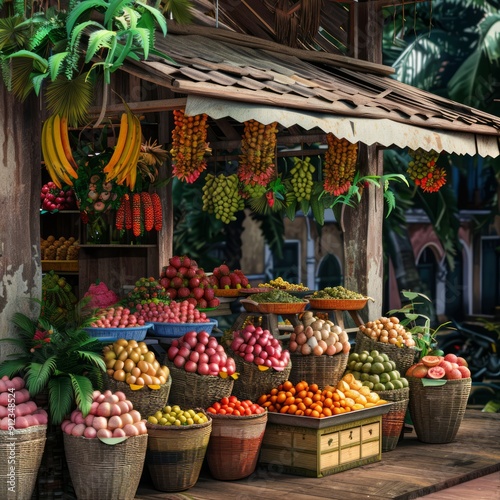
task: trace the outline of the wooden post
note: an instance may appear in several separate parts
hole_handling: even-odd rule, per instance
[[[364,190],[360,204],[357,208],[344,207],[341,223],[344,237],[345,273],[345,283],[347,288],[367,295],[375,299],[374,303],[370,301],[361,314],[365,321],[378,318],[382,314],[383,284],[383,261],[382,226],[384,214],[383,193],[381,189],[370,186]],[[376,63],[382,63],[382,33],[383,27],[380,3],[364,0],[352,3],[352,13],[354,17],[354,54],[357,58]],[[383,160],[382,153],[375,144],[370,146],[359,143],[359,164],[362,175],[381,175],[383,171]]]
[[[35,317],[39,307],[30,298],[41,298],[40,217],[41,161],[40,140],[41,126],[38,100],[32,95],[22,104],[0,84],[0,211],[2,215],[0,219],[0,338],[13,337],[13,330],[11,322],[13,313],[20,312]],[[0,350],[0,362],[12,351],[12,346],[6,342]]]

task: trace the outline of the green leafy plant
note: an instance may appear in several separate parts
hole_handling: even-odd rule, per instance
[[[450,321],[441,324],[436,328],[431,328],[431,320],[429,316],[418,311],[418,306],[431,305],[431,300],[424,294],[407,290],[401,292],[404,299],[408,302],[399,309],[394,309],[387,312],[388,316],[397,315],[400,319],[400,323],[404,326],[407,331],[411,332],[416,344],[416,348],[420,353],[420,358],[430,354],[438,354],[436,336],[441,329],[446,327],[452,329]],[[428,302],[417,302],[421,299]]]
[[[53,326],[44,316],[34,320],[21,313],[15,313],[12,319],[18,333],[16,337],[3,339],[1,341],[13,343],[18,350],[0,364],[0,377],[6,375],[10,378],[17,375],[22,376],[26,382],[26,387],[32,397],[47,390],[48,395],[49,413],[52,423],[57,424],[61,423],[65,416],[71,412],[76,405],[86,416],[91,408],[93,389],[102,388],[102,378],[106,368],[102,355],[102,344],[96,339],[90,338],[82,326],[67,323],[66,328]]]

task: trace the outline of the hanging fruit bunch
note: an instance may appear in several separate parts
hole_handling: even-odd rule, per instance
[[[420,148],[416,150],[409,149],[408,152],[411,158],[408,164],[408,176],[425,192],[437,192],[446,182],[446,172],[444,168],[438,167],[436,165],[440,154],[433,150],[427,152]]]
[[[294,165],[290,172],[291,176],[291,181],[292,190],[295,195],[297,201],[300,202],[305,199],[309,201],[311,198],[311,194],[314,186],[313,175],[311,175],[315,172],[315,168],[311,163],[310,156],[303,159],[297,157],[293,157]]]
[[[121,115],[120,129],[116,145],[112,155],[108,162],[102,170],[106,174],[106,182],[116,181],[119,185],[126,184],[132,191],[135,187],[137,176],[137,165],[141,149],[142,137],[142,133],[140,121],[138,117],[132,113],[130,109],[126,106],[126,112]]]
[[[64,184],[72,186],[74,179],[78,179],[78,166],[72,155],[69,138],[67,118],[56,114],[46,119],[42,128],[41,139],[42,153],[45,167],[53,182],[60,190]]]
[[[249,120],[244,123],[244,133],[242,138],[241,153],[239,160],[238,175],[240,181],[246,185],[257,185],[265,186],[269,184],[275,176],[275,166],[274,161],[276,144],[277,122],[265,125],[254,120]]]
[[[235,213],[244,209],[244,201],[239,192],[238,177],[234,174],[227,176],[221,173],[217,177],[209,172],[206,176],[202,199],[203,203],[202,209],[207,212],[215,215],[215,217],[226,224],[236,220]]]
[[[144,232],[149,232],[153,230],[160,231],[163,225],[163,215],[160,197],[157,193],[151,193],[145,191],[131,194],[125,193],[122,197],[116,213],[116,220],[115,225],[118,230],[131,230],[135,237],[143,236]]]
[[[358,145],[351,143],[346,139],[340,139],[328,132],[327,137],[328,148],[325,154],[325,163],[323,167],[324,183],[323,187],[326,192],[335,196],[338,196],[348,191],[351,186],[355,176],[357,159]]]
[[[172,147],[170,151],[172,157],[173,175],[182,181],[189,183],[193,183],[206,168],[206,161],[204,157],[208,147],[206,140],[207,136],[207,122],[208,116],[205,114],[193,116],[186,116],[183,110],[173,110],[175,127],[172,133]]]

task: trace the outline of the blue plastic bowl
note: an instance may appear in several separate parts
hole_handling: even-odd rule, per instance
[[[195,332],[205,331],[210,334],[212,331],[219,323],[215,320],[210,320],[209,322],[183,323],[153,322],[153,336],[166,337],[180,337],[191,331],[197,331]]]
[[[85,330],[91,338],[95,338],[103,342],[113,342],[119,339],[142,341],[145,339],[148,330],[153,327],[153,323],[145,323],[144,325],[135,327],[117,328],[110,327],[110,328],[87,327]]]

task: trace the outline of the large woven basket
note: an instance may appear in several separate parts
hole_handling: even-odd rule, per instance
[[[120,443],[113,445],[104,444],[98,438],[90,439],[72,436],[64,433],[64,444],[68,466],[73,486],[78,500],[130,500],[134,499],[140,481],[147,449],[148,435],[133,436]]]
[[[390,359],[394,361],[396,365],[396,368],[400,373],[404,377],[409,367],[415,363],[417,352],[415,348],[411,347],[398,347],[388,343],[375,341],[360,331],[358,331],[355,338],[354,352],[359,353],[363,351],[369,351],[376,350],[380,353],[385,353]]]
[[[173,492],[187,490],[196,484],[204,460],[212,429],[212,420],[210,416],[206,423],[186,426],[166,426],[147,423],[149,440],[146,458],[146,464],[150,473],[155,489],[168,492]]]
[[[257,401],[261,395],[269,393],[273,388],[278,386],[289,378],[292,366],[290,361],[283,371],[277,371],[271,368],[262,372],[256,364],[244,361],[239,355],[235,355],[230,349],[229,351],[235,360],[236,370],[239,374],[238,379],[234,381],[233,395],[237,396],[240,400],[245,400],[249,399],[253,402]]]
[[[309,300],[311,308],[314,310],[331,310],[350,311],[358,310],[362,309],[366,304],[369,298],[355,299],[337,299],[319,298],[315,298],[311,296],[306,296]]]
[[[382,452],[392,451],[397,446],[404,426],[404,422],[409,402],[409,397],[410,391],[409,386],[401,389],[388,390],[384,391],[374,391],[383,399],[393,403],[387,413],[382,416]]]
[[[427,443],[448,443],[454,440],[462,422],[471,388],[471,378],[447,380],[445,384],[440,386],[424,386],[421,378],[408,377],[410,391],[409,406],[411,418],[418,440]]]
[[[176,368],[174,364],[166,358],[164,363],[169,367],[172,380],[172,385],[169,398],[169,403],[178,405],[184,409],[188,409],[197,407],[206,409],[214,403],[224,397],[228,397],[232,394],[234,382],[234,380],[231,376],[224,379],[218,376],[206,376],[188,372],[183,369]]]
[[[314,383],[323,388],[328,385],[336,386],[339,381],[342,377],[347,367],[348,357],[348,353],[339,353],[332,356],[323,355],[319,356],[311,355],[303,355],[293,353],[291,357],[292,366],[289,379],[294,385],[304,380],[310,384]]]
[[[253,473],[256,467],[261,446],[267,422],[267,412],[264,413],[246,416],[218,415],[212,415],[212,430],[206,456],[210,472],[215,479],[222,480],[235,480],[244,478]]]
[[[105,388],[111,390],[112,392],[121,391],[126,395],[127,399],[131,401],[135,410],[139,411],[142,418],[147,419],[148,416],[153,415],[157,411],[161,409],[167,404],[172,384],[172,378],[170,375],[165,384],[160,385],[160,389],[152,389],[146,386],[138,390],[132,390],[129,385],[121,381],[117,381],[110,377],[105,377],[104,384]]]
[[[45,445],[47,425],[38,425],[22,429],[16,429],[12,431],[0,431],[0,499],[5,500],[30,500],[34,491],[37,477]]]
[[[277,314],[297,314],[304,311],[308,304],[308,300],[304,299],[300,302],[262,302],[258,303],[250,299],[241,299],[240,302],[247,312],[255,312]]]

